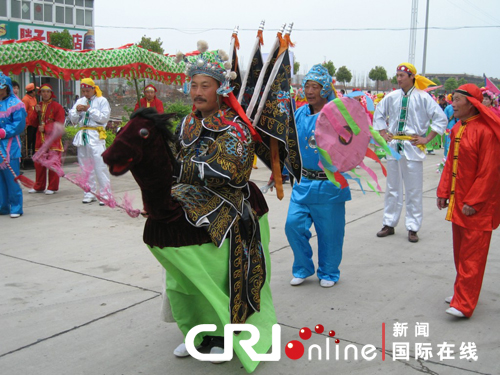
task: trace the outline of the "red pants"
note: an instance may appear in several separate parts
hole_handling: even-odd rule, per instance
[[[47,175],[47,168],[43,167],[40,163],[34,163],[36,174],[36,179],[34,189],[38,191],[44,191],[46,187]],[[47,189],[54,191],[58,191],[59,187],[59,182],[60,178],[55,172],[49,169],[48,171],[49,183]],[[62,153],[58,152],[59,160],[61,160],[61,154]]]
[[[454,286],[454,294],[450,306],[455,308],[460,311],[467,317],[471,317],[477,304],[479,297],[483,279],[492,232],[486,231],[471,230],[452,223],[453,237],[454,259],[457,274]]]

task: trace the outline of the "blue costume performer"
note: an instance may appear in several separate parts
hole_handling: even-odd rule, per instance
[[[303,162],[302,179],[300,184],[294,184],[285,229],[286,235],[294,254],[293,273],[294,277],[291,281],[291,285],[299,285],[308,277],[314,274],[315,268],[312,259],[312,249],[309,242],[311,236],[310,227],[314,223],[318,239],[318,268],[317,273],[321,287],[332,287],[339,279],[340,274],[339,267],[341,263],[345,229],[345,202],[351,199],[351,195],[349,187],[341,189],[329,181],[318,165],[319,161],[319,156],[315,140],[315,125],[320,111],[327,102],[335,98],[332,83],[332,78],[326,69],[320,65],[315,65],[306,76],[303,81],[304,91],[309,104],[301,107],[295,113],[300,150]]]
[[[458,121],[454,116],[454,112],[451,104],[445,108],[444,112],[447,117],[448,121],[448,124],[445,131],[444,153],[444,157],[446,158],[447,156],[450,144],[450,138],[451,130],[453,127]]]
[[[11,79],[0,71],[0,149],[2,156],[0,159],[0,215],[5,215],[9,214],[13,218],[17,218],[23,214],[23,199],[22,190],[19,184],[15,181],[12,173],[9,169],[7,163],[11,166],[14,172],[18,175],[20,174],[21,142],[19,136],[25,128],[26,112],[24,104],[14,95]]]

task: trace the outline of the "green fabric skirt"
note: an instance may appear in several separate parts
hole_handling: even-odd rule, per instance
[[[153,254],[166,270],[166,291],[170,304],[173,317],[184,336],[195,326],[202,324],[215,324],[218,329],[214,332],[200,333],[196,338],[194,344],[198,345],[202,342],[204,335],[224,337],[224,325],[230,323],[229,302],[229,242],[227,238],[219,249],[211,243],[177,248],[173,247],[160,248],[156,247],[149,247]],[[271,271],[271,261],[269,251],[270,232],[267,214],[259,220],[262,245],[265,253],[267,272],[266,282],[261,291],[261,311],[253,314],[247,319],[246,323],[254,325],[260,331],[260,338],[254,347],[255,351],[260,354],[267,353],[272,343],[272,326],[277,323],[270,287]],[[252,373],[259,363],[251,360],[239,344],[239,340],[247,340],[251,333],[244,331],[234,337],[233,349],[247,371]]]

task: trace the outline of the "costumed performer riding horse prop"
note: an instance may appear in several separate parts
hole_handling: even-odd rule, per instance
[[[148,216],[144,232],[144,240],[153,254],[166,270],[166,289],[173,317],[185,337],[192,327],[202,324],[216,324],[216,332],[203,332],[196,336],[194,345],[200,345],[206,337],[222,337],[225,323],[250,323],[260,330],[260,339],[253,347],[257,353],[266,353],[271,345],[272,326],[277,323],[270,290],[269,253],[269,228],[267,220],[267,205],[257,186],[249,181],[253,158],[252,125],[240,120],[235,98],[229,93],[235,101],[223,99],[217,112],[204,117],[202,110],[194,111],[182,121],[178,130],[176,159],[168,143],[166,120],[170,115],[155,115],[153,109],[142,109],[135,113],[128,124],[118,133],[114,142],[102,155],[112,175],[121,175],[130,170],[141,189],[144,206]],[[230,86],[214,73],[224,70],[224,63],[217,54],[207,52],[200,55],[199,62],[188,71],[192,79],[192,94],[199,75],[203,79],[213,77],[222,90]],[[235,337],[234,350],[247,371],[253,371],[258,363],[251,360],[238,342],[250,338],[249,332],[244,331]],[[182,343],[174,352],[177,356],[189,355]]]

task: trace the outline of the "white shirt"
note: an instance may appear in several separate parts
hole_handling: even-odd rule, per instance
[[[98,127],[98,126],[106,128],[110,115],[111,110],[107,99],[102,96],[98,97],[94,95],[91,99],[90,108],[88,109],[89,115],[87,124],[84,124],[86,112],[82,111],[78,112],[75,108],[79,105],[88,105],[88,101],[86,97],[79,98],[69,112],[70,121],[74,124],[78,124],[79,127]],[[86,130],[89,138],[89,143],[91,146],[97,143],[100,143],[105,140],[100,140],[98,131],[94,130]],[[73,142],[74,146],[83,146],[82,135],[82,129],[75,136]]]
[[[408,99],[406,121],[403,131],[406,135],[414,135],[425,136],[430,125],[432,130],[441,135],[445,131],[447,124],[447,117],[434,99],[426,92],[413,87],[408,93],[409,97]],[[404,93],[401,88],[390,93],[384,97],[377,106],[374,114],[373,127],[376,130],[385,130],[394,135],[398,134],[398,129],[401,112],[402,101]],[[417,146],[413,146],[409,141],[402,141],[404,155],[408,160],[421,161],[425,159],[425,152],[421,151]],[[388,145],[396,150],[398,141],[394,140]],[[387,155],[387,159],[393,159],[391,155]]]

